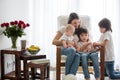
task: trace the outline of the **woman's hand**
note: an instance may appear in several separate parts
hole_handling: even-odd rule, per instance
[[[87,46],[86,51],[89,52],[92,50],[92,45],[91,44]]]
[[[88,44],[87,42],[88,46],[93,44],[91,43],[93,42],[88,42]]]
[[[76,51],[79,52],[80,50],[80,46],[77,46]]]
[[[59,41],[60,37],[63,35],[61,32],[57,32],[57,33],[54,38],[52,42],[53,45],[56,45],[61,46],[63,44],[61,43],[63,42]]]

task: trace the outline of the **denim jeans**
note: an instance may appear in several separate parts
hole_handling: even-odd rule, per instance
[[[98,58],[98,54],[96,53],[90,53],[92,54],[84,53],[80,53],[81,55],[82,62],[82,66],[84,74],[85,79],[90,78],[90,76],[88,68],[88,59],[90,58],[92,61],[94,69],[95,74],[95,78],[99,78],[100,76],[100,72]]]
[[[76,75],[76,73],[78,69],[80,61],[80,54],[76,53],[76,49],[73,47],[66,48],[62,47],[61,49],[62,53],[62,55],[66,55],[67,57],[65,65],[65,75],[70,74]]]
[[[120,72],[118,72],[114,71],[114,61],[106,61],[105,64],[106,72],[110,79],[120,79]]]

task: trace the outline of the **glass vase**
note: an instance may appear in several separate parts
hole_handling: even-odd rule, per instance
[[[14,37],[11,37],[12,44],[12,48],[15,49],[17,48],[16,44],[18,37],[12,36]]]

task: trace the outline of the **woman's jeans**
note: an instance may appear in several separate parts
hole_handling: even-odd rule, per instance
[[[65,65],[65,75],[70,74],[74,74],[75,76],[78,69],[80,61],[80,54],[76,53],[76,49],[73,47],[66,48],[62,47],[61,50],[62,51],[62,55],[66,55],[67,57]]]
[[[88,59],[90,58],[92,61],[94,69],[95,74],[95,78],[99,78],[100,76],[100,72],[98,58],[98,54],[96,53],[89,53],[91,54],[85,53],[79,53],[81,54],[82,66],[84,74],[85,79],[90,78],[90,76],[88,68]]]
[[[114,69],[114,61],[106,61],[105,64],[106,72],[109,77],[109,78],[114,79],[120,79],[120,72],[115,72]]]

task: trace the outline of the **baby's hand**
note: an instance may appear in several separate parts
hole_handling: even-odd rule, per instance
[[[69,44],[66,46],[71,47],[72,47],[72,44]]]
[[[68,48],[68,46],[67,45],[63,45],[64,48]]]

